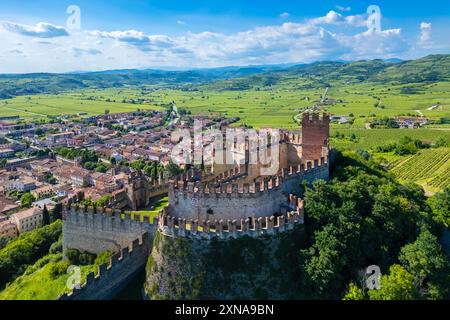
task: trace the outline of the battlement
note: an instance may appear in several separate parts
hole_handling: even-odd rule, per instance
[[[330,121],[330,117],[329,113],[321,113],[323,114],[315,113],[309,113],[307,112],[302,114],[302,127],[315,126],[319,125],[322,126],[327,126],[328,128]]]
[[[282,143],[286,143],[301,144],[302,140],[301,134],[299,134],[292,132],[283,132],[282,134],[281,132],[280,141]]]
[[[265,179],[264,183],[256,182],[252,184],[246,183],[239,183],[235,182],[231,183],[228,182],[215,184],[215,183],[204,184],[201,182],[194,182],[174,183],[169,186],[170,191],[169,192],[170,195],[176,193],[185,197],[191,196],[198,197],[224,196],[231,197],[235,196],[237,197],[245,195],[255,195],[269,191],[275,190],[281,186],[282,181],[282,177],[274,177],[271,179]]]
[[[85,218],[99,219],[103,217],[108,217],[123,221],[124,222],[128,221],[141,222],[149,224],[158,224],[158,217],[154,217],[152,223],[148,215],[145,215],[139,212],[134,213],[134,214],[130,211],[126,211],[115,209],[108,208],[104,207],[99,208],[95,208],[91,206],[81,206],[77,204],[73,204],[63,208],[63,220],[75,220],[79,222]],[[92,221],[92,225],[94,225],[96,221]]]
[[[245,166],[237,167],[221,174],[213,183],[202,183],[201,181],[191,182],[180,180],[174,180],[169,186],[169,196],[180,194],[185,197],[192,196],[196,197],[200,196],[207,197],[222,195],[229,197],[241,197],[244,195],[254,195],[275,190],[281,187],[285,180],[298,176],[303,175],[308,172],[316,170],[328,165],[328,159],[322,158],[299,165],[281,169],[278,175],[273,177],[265,178],[251,184],[247,183],[241,183],[238,178],[243,177],[242,170],[245,170]],[[235,182],[226,182],[234,179],[238,180]]]
[[[262,234],[269,234],[291,228],[290,224],[299,222],[303,223],[303,200],[292,194],[290,194],[287,202],[281,204],[278,217],[274,215],[252,219],[248,218],[239,220],[239,225],[237,219],[217,219],[213,221],[207,220],[200,220],[201,226],[198,219],[184,219],[171,216],[168,207],[161,210],[158,216],[153,218],[153,222],[151,222],[148,216],[141,217],[139,214],[132,215],[131,212],[124,212],[108,209],[98,212],[91,207],[85,208],[74,206],[65,209],[63,215],[64,224],[66,225],[71,223],[85,231],[92,230],[89,232],[95,235],[105,231],[111,232],[123,232],[124,228],[131,227],[133,231],[136,235],[145,234],[153,233],[157,227],[165,234],[185,236],[191,234],[195,235],[199,234],[204,238],[212,238],[214,232],[219,238],[224,239],[230,237],[236,237],[232,231],[241,232],[236,236],[243,236],[245,230],[247,235],[256,236]],[[133,226],[137,226],[139,228],[132,228]],[[224,231],[229,233],[222,234]],[[212,233],[207,235],[204,233]],[[277,230],[270,230],[273,228]]]
[[[243,177],[247,175],[247,170],[246,165],[242,165],[235,167],[224,172],[215,177],[212,181],[216,183],[222,183],[232,181]]]
[[[93,271],[87,275],[85,283],[78,288],[74,288],[70,293],[64,293],[57,300],[89,299],[100,298],[105,298],[104,295],[112,296],[120,284],[112,280],[118,276],[123,276],[125,273],[127,278],[136,270],[142,267],[136,263],[142,264],[146,259],[149,253],[151,245],[151,238],[148,233],[144,233],[141,238],[133,240],[129,246],[121,248],[120,252],[112,255],[109,262],[98,266],[98,271],[96,276]]]
[[[215,238],[221,239],[238,238],[246,236],[255,237],[268,234],[269,235],[293,229],[296,223],[304,224],[304,207],[303,200],[293,195],[289,195],[289,202],[282,208],[284,209],[278,217],[274,215],[269,217],[253,219],[213,220],[202,221],[190,219],[183,219],[171,216],[166,213],[161,215],[159,228],[164,235],[174,237],[179,236],[194,239],[204,239],[209,240]]]

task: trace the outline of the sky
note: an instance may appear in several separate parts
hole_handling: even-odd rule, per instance
[[[70,0],[0,0],[0,73],[65,72],[119,69],[183,69],[272,64],[301,63],[329,60],[349,61],[372,59],[414,59],[431,54],[450,53],[450,1],[446,0],[370,0],[313,0],[259,0],[207,0],[188,1],[184,0],[126,0]]]

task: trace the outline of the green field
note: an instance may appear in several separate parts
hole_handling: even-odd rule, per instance
[[[134,111],[141,109],[165,110],[170,103],[175,102],[178,108],[191,111],[195,115],[218,115],[230,118],[239,116],[240,120],[236,125],[244,124],[255,128],[268,127],[288,129],[298,129],[299,125],[293,118],[320,101],[326,88],[328,103],[322,108],[334,115],[346,116],[354,120],[352,124],[340,124],[333,122],[331,126],[332,147],[343,150],[369,149],[398,140],[405,135],[431,143],[442,137],[450,143],[450,55],[436,55],[408,62],[395,64],[378,60],[347,63],[327,62],[293,67],[286,70],[262,73],[233,78],[200,82],[190,81],[179,73],[174,79],[174,74],[161,75],[161,79],[154,75],[139,74],[107,75],[62,75],[50,77],[53,82],[49,92],[61,92],[50,94],[24,95],[9,99],[0,100],[0,115],[19,115],[27,120],[31,120],[64,114],[86,113],[90,115],[101,114],[108,110],[112,113]],[[397,116],[425,116],[434,123],[420,129],[368,129],[366,125],[376,118]],[[23,86],[41,92],[47,79],[26,78],[22,80],[12,79],[4,80],[19,87]],[[147,214],[153,216],[156,211],[152,209]],[[162,81],[150,84],[155,78]],[[176,78],[175,85],[167,85]],[[138,82],[130,85],[131,80]],[[78,83],[73,87],[66,86]],[[209,76],[201,75],[202,79]],[[80,89],[81,83],[85,89]]]
[[[127,112],[132,112],[138,109],[163,110],[163,108],[154,105],[144,104],[140,104],[122,103],[121,101],[113,102],[90,100],[88,95],[80,93],[76,94],[43,95],[29,96],[22,96],[6,100],[0,100],[0,116],[5,116],[18,115],[27,120],[33,120],[49,116],[57,116],[65,114],[71,114],[86,113],[89,115],[94,115],[101,114],[108,110],[112,113]]]
[[[442,137],[446,138],[450,143],[450,128],[432,128],[410,129],[376,129],[370,130],[358,128],[346,129],[333,128],[332,131],[331,145],[335,148],[340,149],[349,149],[353,150],[360,149],[370,149],[374,147],[398,141],[401,137],[406,136],[412,137],[414,139],[419,139],[428,142],[433,142]],[[346,138],[340,139],[333,137],[333,135],[338,132],[344,134]],[[350,140],[349,137],[353,134],[357,137],[355,141]]]
[[[443,189],[450,184],[450,148],[439,148],[437,149],[427,149],[419,151],[417,154],[410,156],[400,158],[393,163],[393,167],[390,171],[401,181],[411,181],[422,185],[427,191],[434,192]]]

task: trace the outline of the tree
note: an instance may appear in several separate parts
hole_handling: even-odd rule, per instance
[[[44,256],[48,254],[49,249],[54,242],[58,241],[62,233],[62,223],[59,221],[49,225],[45,226],[23,234],[17,239],[13,241],[10,241],[6,247],[0,251],[0,288],[4,289],[4,285],[12,280],[16,277],[24,273],[27,267],[31,265]]]
[[[140,159],[133,161],[130,165],[130,167],[136,170],[142,170],[145,166],[146,165],[144,161],[141,159]]]
[[[429,211],[422,189],[408,185],[400,185],[384,172],[374,160],[364,160],[364,153],[350,152],[345,155],[337,152],[336,159],[338,165],[330,182],[318,180],[304,192],[305,208],[305,226],[307,230],[307,241],[311,244],[309,248],[301,250],[300,255],[301,284],[302,290],[298,296],[308,299],[335,299],[344,297],[346,292],[354,297],[358,293],[347,285],[356,278],[358,272],[370,265],[377,264],[384,271],[391,265],[398,262],[398,253],[405,244],[415,240],[421,227],[429,229],[432,225],[429,216],[425,211]]]
[[[182,171],[179,166],[172,161],[170,161],[166,168],[166,172],[168,173],[169,178],[175,177],[175,176],[179,175]]]
[[[107,115],[111,112],[110,111],[109,109],[105,109],[104,114]]]
[[[98,207],[102,207],[109,203],[111,199],[111,195],[107,194],[105,195],[103,195],[100,199],[96,201],[95,205]]]
[[[8,238],[1,236],[0,237],[0,250],[4,248],[5,248],[9,241]]]
[[[405,268],[397,264],[395,264],[390,267],[388,275],[384,275],[381,277],[380,288],[379,290],[370,290],[368,293],[371,300],[412,300],[417,298],[418,296],[416,288],[414,281],[414,276],[408,272]]]
[[[429,204],[432,209],[434,219],[438,222],[442,224],[447,228],[450,226],[450,185],[441,192],[436,194],[428,200]]]
[[[50,217],[49,212],[46,206],[47,205],[44,205],[43,212],[43,222],[42,220],[43,225],[47,225],[50,224]]]
[[[344,300],[364,300],[365,298],[365,296],[364,291],[355,284],[352,281],[349,285],[349,287],[346,294],[343,299]]]
[[[96,172],[102,173],[106,173],[108,171],[108,167],[104,164],[101,163],[97,165],[95,169]]]
[[[448,142],[446,138],[444,137],[439,137],[436,141],[434,145],[437,148],[442,147],[446,147],[448,146]]]
[[[34,196],[30,193],[26,193],[22,195],[20,199],[20,205],[23,207],[31,207],[32,204],[35,200]]]
[[[53,209],[52,208],[51,215],[51,221],[52,223],[56,221],[57,220],[62,219],[62,205],[61,203],[57,203]]]
[[[420,291],[424,298],[443,299],[448,296],[450,283],[449,271],[449,263],[448,259],[442,250],[437,238],[426,229],[419,236],[415,242],[405,245],[401,250],[399,257],[400,262],[414,277],[420,288]]]

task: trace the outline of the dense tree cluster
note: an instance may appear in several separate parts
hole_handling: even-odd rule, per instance
[[[428,148],[431,146],[427,144],[424,144],[421,140],[417,139],[413,139],[408,136],[403,136],[399,141],[395,143],[391,143],[381,146],[377,146],[374,151],[381,152],[393,152],[398,155],[403,155],[416,154],[418,150]]]
[[[441,219],[436,220],[422,189],[415,185],[400,185],[383,172],[372,159],[364,160],[355,154],[343,156],[339,154],[336,161],[339,165],[335,170],[332,182],[316,181],[305,193],[306,227],[308,232],[309,246],[300,252],[302,281],[300,298],[319,299],[339,299],[345,295],[345,299],[398,299],[421,298],[449,298],[450,277],[446,276],[449,270],[449,259],[443,252],[436,237],[442,230]],[[380,290],[367,290],[361,278],[367,267],[373,265],[380,266],[382,274]],[[445,195],[436,197],[435,201],[445,201]]]
[[[17,239],[10,241],[4,248],[0,250],[0,288],[3,288],[7,283],[23,273],[26,270],[27,266],[34,264],[39,259],[48,253],[50,248],[60,237],[62,233],[62,224],[60,219],[52,224],[23,234]]]

